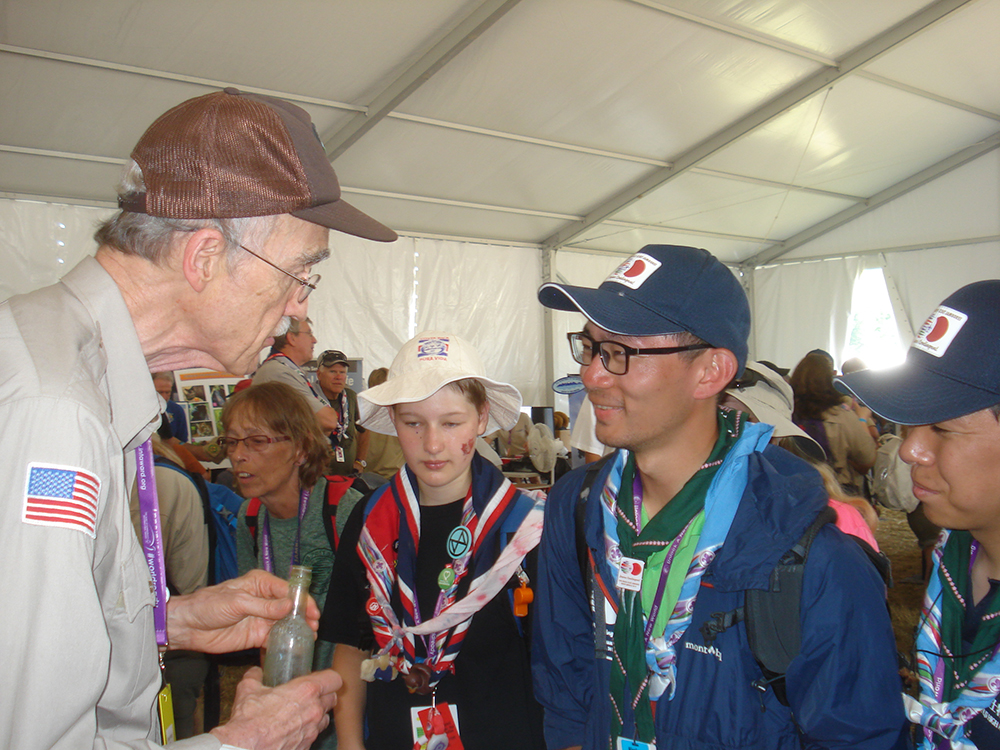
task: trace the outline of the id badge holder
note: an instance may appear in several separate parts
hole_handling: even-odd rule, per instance
[[[411,707],[411,717],[413,725],[414,750],[465,750],[459,734],[458,725],[457,707],[446,703],[436,703],[436,692],[432,697],[432,705],[428,708]]]
[[[345,452],[343,448],[338,445],[335,449],[335,456],[337,462],[341,463],[345,461]]]
[[[616,750],[655,750],[655,743],[648,743],[632,739],[621,737],[617,737]]]
[[[164,745],[174,742],[176,739],[176,732],[171,685],[163,680],[163,686],[157,696],[157,711],[160,724],[160,742]],[[160,660],[161,676],[163,671],[163,659],[161,652]]]

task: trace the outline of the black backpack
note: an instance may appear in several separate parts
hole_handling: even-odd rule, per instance
[[[745,620],[749,646],[763,674],[751,684],[763,694],[770,687],[783,705],[788,705],[785,687],[785,675],[789,665],[801,650],[800,604],[805,567],[813,541],[822,528],[836,520],[836,512],[826,505],[794,545],[780,559],[771,573],[768,590],[746,589],[744,606],[727,612],[716,612],[699,629],[707,645],[711,645],[718,634]],[[577,555],[588,598],[603,621],[603,608],[592,599],[596,580],[595,564],[585,537],[585,513],[590,490],[600,471],[610,458],[608,456],[587,466],[585,478],[578,498],[575,515]],[[888,587],[892,586],[890,559],[884,554],[875,550],[864,540],[847,535],[861,547]],[[604,634],[599,627],[595,627],[595,648],[602,654]]]

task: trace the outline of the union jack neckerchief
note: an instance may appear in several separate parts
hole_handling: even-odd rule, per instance
[[[378,656],[388,654],[395,669],[406,675],[417,661],[414,630],[427,618],[421,616],[415,593],[417,551],[419,546],[420,508],[416,478],[405,464],[385,489],[376,496],[362,528],[358,549],[372,590],[366,608],[379,649]],[[497,548],[496,535],[518,492],[499,471],[476,454],[472,463],[472,483],[462,509],[462,524],[471,532],[472,542],[467,552],[453,561],[454,581],[439,595],[433,616],[438,617],[455,602],[459,583],[472,568],[477,576],[473,585],[488,574]],[[426,658],[422,661],[431,671],[430,686],[435,685],[452,667],[472,618],[467,614],[464,619],[453,626],[428,635],[425,641]],[[391,607],[393,588],[398,588],[402,609],[401,618]],[[376,674],[383,679],[392,679],[391,669]],[[536,518],[540,535],[540,511]]]

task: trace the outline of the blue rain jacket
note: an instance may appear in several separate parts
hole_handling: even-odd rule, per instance
[[[784,450],[770,446],[749,456],[748,480],[727,539],[704,576],[691,623],[677,647],[677,689],[672,701],[662,695],[655,708],[656,750],[789,750],[793,748],[846,748],[870,750],[908,747],[895,643],[885,602],[884,583],[859,547],[830,523],[816,536],[806,568],[801,601],[802,649],[788,669],[786,681],[789,706],[781,705],[770,688],[763,694],[751,685],[762,673],[749,647],[742,621],[707,643],[698,628],[714,614],[742,607],[746,588],[767,589],[771,571],[828,502],[817,471]],[[585,473],[582,467],[561,479],[549,495],[540,555],[533,642],[535,695],[545,708],[546,745],[552,750],[580,745],[586,750],[612,747],[609,692],[611,626],[595,646],[594,616],[586,596],[577,549],[575,512]],[[611,466],[608,461],[594,483],[584,518],[585,536],[607,590],[617,599],[611,572],[604,558],[599,491]],[[595,585],[599,607],[604,605],[600,588]],[[624,726],[633,727],[632,715],[625,716]]]

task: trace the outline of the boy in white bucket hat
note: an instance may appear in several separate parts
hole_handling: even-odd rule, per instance
[[[466,749],[505,747],[542,748],[541,711],[532,694],[526,629],[534,567],[534,549],[540,539],[543,503],[515,489],[499,471],[475,452],[476,438],[516,423],[522,399],[514,387],[487,377],[479,355],[468,342],[452,334],[430,331],[409,340],[395,357],[385,383],[358,394],[362,425],[375,432],[398,435],[406,463],[391,481],[358,505],[344,529],[341,549],[347,551],[335,563],[320,636],[337,643],[333,666],[345,679],[335,718],[340,749],[443,748],[456,731]]]

